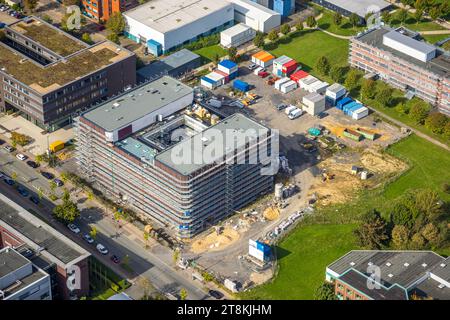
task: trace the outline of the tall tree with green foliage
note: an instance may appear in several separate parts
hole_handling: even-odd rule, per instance
[[[445,115],[441,113],[437,112],[432,112],[434,113],[429,114],[425,120],[425,126],[429,129],[434,133],[438,134],[442,134],[448,121],[450,121],[450,119]]]
[[[122,13],[118,12],[116,12],[109,18],[106,24],[106,28],[112,33],[118,35],[122,34],[125,29],[126,25],[126,23]]]
[[[417,102],[411,106],[409,114],[410,118],[416,123],[419,124],[423,124],[428,115],[430,109],[421,102]]]
[[[382,21],[386,23],[384,24],[389,24],[391,20],[391,15],[389,11],[387,10],[386,10],[381,13]]]
[[[341,83],[345,73],[344,71],[344,68],[336,65],[333,65],[330,69],[329,75],[333,81]]]
[[[286,23],[284,24],[280,27],[280,31],[283,35],[287,35],[291,30],[291,28],[289,24]]]
[[[403,225],[395,225],[392,231],[391,237],[394,248],[398,249],[399,250],[404,250],[408,248],[409,240],[409,232],[407,227]]]
[[[58,219],[63,221],[67,223],[71,223],[77,218],[80,216],[80,211],[77,206],[75,202],[73,202],[70,198],[70,194],[66,189],[65,191],[62,198],[62,204],[55,206],[53,210],[53,215]]]
[[[333,21],[336,26],[340,26],[342,22],[343,17],[342,16],[339,12],[335,12],[333,16]]]
[[[188,295],[187,290],[184,288],[183,287],[180,291],[180,299],[182,300],[186,300]]]
[[[334,286],[332,283],[327,282],[323,282],[316,290],[314,295],[314,299],[317,300],[337,300],[337,297],[335,293]]]
[[[261,32],[257,32],[257,33],[254,39],[253,38],[253,43],[256,47],[261,48],[263,47],[265,43],[264,38],[264,34]]]
[[[362,221],[358,228],[355,230],[355,234],[361,246],[371,250],[377,250],[381,249],[389,238],[387,231],[387,225],[386,221],[382,218],[380,213],[376,210],[371,210],[362,217]]]
[[[359,16],[356,13],[352,13],[349,17],[349,21],[353,28],[355,28],[360,24],[360,20]]]
[[[314,16],[308,16],[308,18],[306,20],[306,25],[310,28],[315,28],[317,26],[317,22]]]
[[[364,98],[368,99],[372,99],[375,97],[376,93],[376,83],[374,80],[370,79],[365,79],[362,84],[361,89],[361,93]]]
[[[422,18],[424,13],[422,9],[416,9],[416,11],[414,13],[414,19],[416,20],[416,24],[420,24],[418,23],[420,22]]]
[[[387,85],[386,85],[383,83],[377,90],[376,97],[377,101],[383,105],[389,107],[392,101],[392,97],[393,89]]]
[[[355,69],[351,69],[348,73],[345,80],[344,84],[347,88],[349,90],[355,89],[358,83],[358,74],[356,70]]]
[[[439,6],[433,6],[429,11],[429,16],[433,19],[431,20],[436,20],[441,14]]]
[[[275,42],[278,38],[278,34],[277,30],[274,29],[270,31],[268,35],[268,39],[273,42],[274,40]]]
[[[304,21],[298,20],[295,25],[296,30],[299,31],[303,30],[304,29],[303,22]]]
[[[408,14],[408,13],[406,9],[399,9],[397,13],[396,14],[396,19],[398,19],[402,25],[404,24],[407,18]]]
[[[81,40],[88,44],[93,44],[93,42],[89,33],[83,33],[82,38],[81,36]]]
[[[319,57],[316,63],[315,68],[321,75],[328,75],[328,74],[330,70],[330,64],[328,60],[325,56],[320,56],[322,57]]]
[[[237,51],[236,47],[230,47],[229,49],[228,47],[227,54],[230,60],[236,62],[237,60]]]

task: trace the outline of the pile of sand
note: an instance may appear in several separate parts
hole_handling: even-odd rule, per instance
[[[272,269],[270,269],[266,271],[261,273],[257,273],[255,272],[250,275],[250,281],[257,285],[260,285],[270,280],[273,276],[273,274]]]
[[[385,174],[396,172],[400,172],[406,169],[407,165],[403,162],[399,160],[388,154],[383,154],[375,150],[371,149],[366,149],[362,155],[361,160],[362,166],[372,172],[378,173]]]
[[[240,236],[238,232],[229,227],[225,227],[223,231],[218,235],[214,232],[213,232],[194,241],[191,246],[191,251],[197,254],[202,253],[206,251],[217,251],[221,250],[230,245],[238,240]]]
[[[263,214],[264,218],[270,221],[273,221],[279,218],[280,214],[279,209],[274,207],[268,207],[264,212]]]

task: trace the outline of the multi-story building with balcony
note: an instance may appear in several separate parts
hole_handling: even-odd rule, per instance
[[[91,18],[100,22],[105,22],[115,13],[124,12],[133,8],[140,4],[137,0],[81,0],[81,7],[83,14]]]
[[[207,113],[205,109],[186,110],[193,102],[193,89],[170,77],[165,76],[157,80],[147,83],[92,110],[81,115],[77,121],[79,142],[77,154],[80,169],[87,178],[99,184],[104,192],[115,200],[122,201],[127,206],[164,227],[173,234],[181,238],[189,238],[214,224],[273,189],[273,174],[262,173],[271,163],[270,147],[272,138],[271,130],[239,113],[220,120],[218,116]],[[216,136],[227,141],[228,145],[218,143]]]
[[[1,111],[13,110],[36,125],[48,131],[53,131],[71,122],[73,117],[80,111],[88,108],[94,103],[104,100],[136,84],[136,57],[133,53],[109,41],[100,42],[92,45],[88,45],[57,28],[35,17],[30,17],[4,27],[0,40],[0,107]]]
[[[354,37],[350,40],[349,62],[351,66],[375,74],[382,80],[397,88],[404,90],[408,97],[416,96],[436,107],[441,112],[450,116],[450,53],[421,41],[417,40],[414,36],[410,36],[408,31],[403,28],[394,30],[386,27],[369,30]]]
[[[331,264],[326,269],[326,280],[334,283],[336,297],[341,300],[398,300],[421,299],[450,300],[450,258],[445,258],[431,251],[403,251],[355,250],[348,253]]]

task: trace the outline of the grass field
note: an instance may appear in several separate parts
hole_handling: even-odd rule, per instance
[[[228,53],[223,48],[218,45],[212,45],[214,46],[205,47],[201,49],[194,51],[196,53],[202,57],[204,63],[208,63],[214,60],[217,54],[220,58],[224,56]]]
[[[302,64],[302,69],[314,73],[313,69],[316,62],[319,57],[323,56],[327,57],[331,65],[339,65],[343,66],[347,65],[348,53],[348,41],[330,36],[321,31],[317,30],[314,31],[308,30],[295,33],[297,36],[282,40],[280,42],[277,47],[269,51],[276,56],[286,55],[296,60]]]
[[[321,8],[322,17],[318,21],[318,27],[325,30],[338,35],[349,36],[355,35],[359,32],[365,29],[365,27],[353,27],[350,23],[348,18],[344,17],[342,18],[342,22],[340,26],[335,25],[333,19],[334,13],[319,6],[315,5],[316,8]]]
[[[449,37],[450,37],[450,34],[441,34],[439,35],[422,35],[423,38],[428,42],[432,44],[434,44]]]
[[[281,256],[279,262],[280,268],[278,277],[272,282],[245,293],[241,296],[244,299],[313,299],[315,290],[324,280],[326,266],[350,250],[355,248],[354,238],[352,232],[355,227],[354,225],[313,225],[300,228],[286,239],[280,243],[278,252]]]
[[[428,19],[423,18],[418,24],[411,14],[408,14],[408,16],[403,25],[407,28],[412,30],[419,31],[443,30],[445,30],[445,28],[434,22]],[[393,27],[397,27],[401,25],[400,21],[396,19],[395,14],[394,14],[391,22],[389,23]]]

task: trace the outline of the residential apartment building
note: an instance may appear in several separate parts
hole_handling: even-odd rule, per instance
[[[45,272],[15,250],[9,247],[0,250],[0,300],[52,300],[50,276]]]
[[[273,189],[273,175],[261,174],[262,167],[267,166],[260,155],[271,145],[271,130],[240,114],[219,120],[217,115],[202,113],[202,118],[197,117],[195,113],[185,109],[193,103],[193,89],[170,77],[164,76],[101,105],[95,109],[81,115],[77,121],[79,146],[76,154],[80,170],[90,180],[98,183],[108,196],[120,201],[142,215],[165,227],[170,233],[181,238],[189,238],[214,224]],[[248,129],[256,132],[251,144],[248,140],[239,141],[214,155],[211,161],[206,161],[202,157],[205,148],[213,148],[217,142],[210,135],[244,134]],[[246,159],[258,153],[258,162],[237,163],[232,160],[242,155]]]
[[[90,253],[66,237],[2,194],[0,194],[0,249],[9,248],[16,253],[9,253],[15,256],[16,269],[20,271],[12,275],[9,271],[2,271],[2,257],[0,252],[0,297],[3,290],[5,297],[23,299],[61,299],[65,300],[77,297],[87,296],[89,292],[89,263]],[[31,285],[38,282],[44,291],[35,291]],[[8,275],[8,281],[2,285],[2,273]],[[51,294],[47,294],[48,278]],[[73,288],[69,289],[68,282],[73,283]],[[15,286],[10,280],[16,277]],[[17,257],[18,252],[24,259]]]
[[[399,300],[422,299],[450,300],[450,258],[445,258],[431,251],[402,251],[354,250],[341,257],[326,268],[326,280],[334,283],[336,296],[341,300]]]
[[[100,42],[90,46],[55,27],[35,17],[30,17],[6,26],[2,31],[4,36],[0,42],[0,109],[4,112],[10,110],[17,112],[23,117],[47,131],[53,131],[71,122],[74,115],[81,110],[89,108],[92,104],[106,99],[136,84],[136,57],[133,53],[109,41]]]
[[[111,16],[115,13],[124,12],[133,8],[139,5],[139,2],[136,0],[81,0],[81,9],[83,14],[91,18],[100,22],[104,22],[108,21]]]
[[[403,28],[394,30],[386,27],[382,27],[367,31],[352,38],[350,42],[349,59],[350,66],[378,75],[380,79],[397,88],[404,90],[408,97],[416,96],[436,107],[441,112],[450,116],[450,53],[409,36],[409,32]]]

